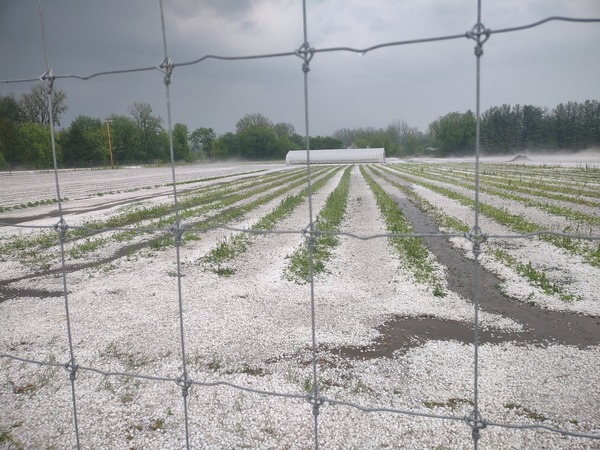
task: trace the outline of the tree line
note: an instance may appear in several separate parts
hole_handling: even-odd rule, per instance
[[[562,103],[551,109],[530,105],[504,105],[490,108],[481,115],[480,134],[481,150],[488,154],[505,154],[528,150],[561,151],[576,151],[600,146],[600,102],[596,100],[587,100],[581,103],[575,102]],[[457,154],[472,154],[475,147],[475,115],[470,111],[463,113],[454,112],[439,118],[430,124],[429,131],[433,146],[437,148],[439,155]]]
[[[481,115],[480,130],[480,144],[482,151],[488,154],[504,154],[527,150],[562,151],[576,151],[588,148],[600,147],[600,102],[596,100],[587,100],[581,103],[575,102],[562,103],[551,109],[529,105],[504,105],[490,108]],[[376,129],[372,128],[341,129],[332,134],[347,146],[353,143],[359,148],[370,147],[385,147],[386,155],[403,157],[426,153],[437,156],[462,155],[472,155],[475,149],[476,119],[475,115],[471,110],[464,112],[452,112],[438,118],[429,124],[427,132],[422,132],[403,121],[392,122],[385,128]]]
[[[135,103],[128,108],[129,115],[114,114],[104,120],[84,115],[77,116],[68,127],[55,132],[56,154],[59,167],[85,167],[111,164],[116,165],[136,163],[158,163],[170,161],[170,143],[162,118],[155,114],[149,103]],[[288,123],[275,123],[258,112],[244,115],[236,124],[236,131],[217,136],[213,128],[199,127],[191,132],[186,124],[176,123],[172,129],[174,160],[188,162],[207,159],[283,160],[289,150],[306,148],[304,137],[296,133],[293,125]],[[38,85],[18,99],[13,95],[0,96],[0,168],[18,167],[49,168],[53,166],[48,99],[43,85]],[[60,118],[66,110],[66,93],[56,89],[53,93],[53,124],[60,127]],[[311,148],[339,148],[342,142],[332,137],[315,136],[311,138]]]
[[[170,161],[170,148],[168,135],[161,117],[155,114],[149,103],[133,103],[125,115],[114,114],[103,120],[84,115],[77,116],[69,126],[55,132],[57,162],[60,167],[73,167]],[[508,153],[535,149],[572,151],[600,146],[600,101],[587,100],[581,103],[573,102],[561,103],[551,110],[531,105],[505,105],[490,108],[481,115],[481,149],[488,154]],[[337,148],[384,148],[387,156],[405,157],[425,153],[438,156],[473,154],[475,146],[475,116],[472,111],[448,113],[431,122],[425,133],[403,121],[394,121],[385,128],[340,128],[331,135],[310,137],[310,149]],[[291,123],[275,123],[260,113],[249,113],[237,121],[235,130],[218,136],[211,127],[199,127],[191,132],[186,124],[177,123],[173,126],[172,137],[175,160],[188,162],[206,159],[283,160],[289,150],[306,148],[305,138],[297,133]],[[49,168],[53,166],[48,99],[44,85],[38,85],[18,98],[11,94],[0,97],[0,168],[19,167]],[[65,92],[56,89],[53,93],[53,124],[59,128],[62,115],[67,109]]]

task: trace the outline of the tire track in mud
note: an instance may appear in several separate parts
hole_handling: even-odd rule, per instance
[[[524,325],[524,332],[509,332],[496,329],[479,329],[479,343],[493,343],[512,342],[525,345],[530,344],[541,347],[545,347],[551,344],[571,345],[583,349],[600,344],[600,317],[541,309],[508,297],[498,288],[502,281],[499,277],[479,266],[480,292],[480,310],[501,315],[512,319]],[[354,347],[350,346],[329,349],[333,354],[352,359],[368,359],[393,356],[396,351],[405,352],[430,340],[452,340],[471,345],[473,341],[473,325],[466,323],[436,318],[431,316],[411,317],[395,316],[377,328],[381,335],[367,346]],[[470,301],[473,297],[473,285],[472,278],[474,261],[463,255],[462,251],[454,247],[447,238],[433,237],[426,237],[422,239],[426,246],[447,269],[448,289],[459,294]],[[433,218],[424,213],[407,198],[399,193],[391,195],[417,233],[440,233]],[[371,175],[389,192],[398,191],[389,184],[390,179],[409,188],[410,184],[397,177],[386,173],[382,177],[371,171]]]

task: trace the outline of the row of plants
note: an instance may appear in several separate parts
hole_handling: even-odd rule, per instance
[[[519,187],[515,184],[490,183],[480,179],[479,192],[496,196],[545,211],[553,215],[566,218],[574,221],[582,225],[600,226],[600,216],[585,213],[574,208],[574,203],[579,203],[581,201],[561,195],[560,200],[572,205],[568,206],[559,206],[548,203],[544,201],[537,201],[530,197],[518,195],[512,192],[524,192],[528,194],[535,195]],[[406,172],[422,178],[451,185],[470,190],[474,190],[474,177],[464,176],[457,176],[453,173],[447,175],[441,171],[429,170],[422,172],[416,171],[403,166],[395,166],[398,170]],[[588,206],[600,206],[599,202],[588,202]],[[549,198],[550,194],[543,192],[539,196]],[[461,182],[459,179],[466,180]]]
[[[332,251],[339,243],[339,237],[332,233],[338,231],[346,210],[350,185],[350,173],[353,166],[348,166],[345,170],[338,185],[329,196],[314,222],[314,235],[308,237],[301,247],[286,257],[289,261],[284,271],[284,278],[297,283],[306,283],[310,281],[311,275],[311,252],[312,254],[312,274],[322,273],[326,271],[325,264],[331,257]]]
[[[90,236],[90,232],[99,232],[107,229],[124,227],[134,224],[140,226],[144,220],[165,216],[174,212],[174,206],[171,202],[148,207],[144,207],[138,204],[132,209],[104,220],[86,221],[82,227],[69,229],[69,240]],[[185,194],[179,206],[183,209],[190,209],[199,205],[204,205],[210,209],[212,203],[219,202],[229,196],[240,195],[240,191],[258,186],[263,187],[264,180],[276,177],[278,183],[283,178],[291,176],[301,177],[300,169],[293,172],[281,174],[273,174],[248,181],[235,180],[221,184],[216,190],[214,186],[207,186]],[[20,253],[37,252],[57,245],[57,237],[54,231],[45,231],[29,236],[21,236],[12,238],[0,245],[0,251],[4,254],[10,254],[16,251]],[[199,210],[193,213],[201,213]]]
[[[546,294],[555,296],[564,302],[570,303],[577,300],[581,300],[581,296],[568,292],[564,286],[549,279],[546,273],[537,269],[529,262],[526,264],[518,260],[505,251],[497,248],[493,251],[493,255],[496,260],[511,268],[517,273],[527,280],[532,285],[538,288]]]
[[[600,178],[593,181],[595,182],[581,180],[578,174],[573,171],[566,173],[562,176],[558,175],[550,178],[542,177],[524,170],[518,172],[510,171],[501,171],[490,174],[485,165],[480,171],[479,179],[481,184],[497,187],[520,193],[534,195],[540,197],[569,202],[599,205],[595,199],[600,199],[600,194],[598,190]],[[461,179],[474,183],[475,177],[475,165],[463,165],[459,170],[454,166],[439,166],[427,168],[429,173]]]
[[[535,267],[529,262],[526,264],[513,257],[507,252],[500,248],[501,243],[496,243],[490,240],[487,245],[492,247],[492,251],[488,253],[498,262],[511,269],[528,281],[529,284],[539,289],[547,295],[553,295],[561,301],[570,303],[581,299],[580,296],[569,292],[568,288],[559,282],[553,281],[548,277],[543,269],[539,269]],[[433,216],[436,220],[437,226],[445,226],[454,231],[464,231],[465,225],[458,221],[458,227],[454,219],[451,221],[443,220],[443,213],[442,220],[438,220],[437,216],[434,212]],[[407,187],[388,179],[388,181],[404,191],[413,192],[411,199],[417,195],[412,190]],[[400,176],[398,173],[386,168],[382,168],[391,175]],[[420,205],[419,200],[414,203]],[[567,248],[570,240],[567,240]],[[415,183],[411,178],[410,182]],[[426,208],[423,212],[427,212]],[[554,239],[559,241],[562,239]]]
[[[180,220],[195,219],[185,223],[186,231],[182,242],[199,240],[197,234],[205,231],[210,228],[225,225],[234,220],[238,220],[250,211],[283,195],[292,189],[298,188],[307,182],[305,174],[300,168],[292,177],[277,177],[277,181],[269,180],[269,183],[263,184],[260,179],[255,181],[251,190],[244,190],[224,197],[219,201],[210,204],[201,210],[194,208],[182,209],[179,215]],[[163,232],[160,236],[149,239],[148,246],[155,251],[171,247],[174,243],[172,234]],[[173,225],[175,220],[175,214],[168,214],[157,220],[146,225],[146,228],[154,230],[159,229],[165,229]],[[148,233],[143,230],[139,231],[134,229],[117,233],[111,237],[117,242],[130,241],[136,236]],[[196,219],[201,215],[211,211],[219,211],[214,214],[202,219]],[[90,247],[88,251],[94,251],[95,247]],[[253,197],[257,197],[250,201],[245,201]],[[314,175],[321,174],[322,169]],[[88,241],[82,245],[90,245]],[[211,195],[219,195],[212,192]]]
[[[392,237],[388,240],[404,261],[404,268],[412,273],[417,281],[432,286],[434,296],[442,297],[446,296],[444,279],[440,276],[434,265],[434,258],[428,250],[421,237]],[[368,173],[361,165],[361,173],[373,193],[389,233],[400,234],[409,234],[414,232],[410,223],[405,217],[402,210],[377,182]],[[376,175],[381,176],[381,173],[372,167],[369,169]]]
[[[11,206],[0,206],[0,213],[6,212],[14,210],[18,210],[31,208],[48,205],[54,204],[58,203],[57,199],[47,199],[43,200],[31,201]],[[67,197],[61,199],[62,203],[68,201]]]
[[[198,259],[198,263],[207,270],[222,276],[229,276],[235,273],[235,270],[227,264],[239,255],[245,252],[251,244],[255,234],[251,232],[245,233],[238,233],[222,240],[204,256]],[[308,194],[308,187],[293,195],[288,195],[271,211],[258,220],[249,230],[256,232],[273,230],[276,224],[288,216],[300,205],[304,202]],[[311,184],[311,193],[315,194],[341,170],[341,166],[331,171]]]
[[[549,279],[544,271],[536,269],[529,261],[526,265],[515,258],[492,242],[487,242],[493,249],[491,255],[496,261],[513,270],[524,278],[533,286],[539,289],[548,295],[554,295],[562,301],[566,302],[570,302],[581,299],[581,297],[569,292],[564,286]],[[455,218],[447,215],[442,212],[436,207],[429,203],[407,186],[396,182],[391,178],[387,178],[386,180],[404,193],[426,214],[430,214],[434,219],[438,227],[443,227],[452,232],[465,232],[469,229],[467,225]],[[380,167],[383,171],[393,176],[398,175],[393,171],[384,167]]]
[[[502,208],[495,207],[486,203],[480,202],[479,207],[480,213],[513,231],[522,234],[526,234],[546,231],[546,228],[541,224],[535,223],[520,216],[512,213]],[[543,234],[538,237],[547,242],[572,254],[583,257],[586,262],[595,267],[600,267],[600,244],[592,243],[588,243],[581,239],[563,236],[558,236],[550,234]],[[473,198],[459,193],[451,189],[427,182],[417,176],[407,174],[401,171],[395,165],[394,169],[398,170],[399,176],[408,181],[417,184],[444,196],[454,200],[465,206],[474,208],[475,202]]]
[[[147,208],[136,206],[134,209],[105,220],[88,222],[82,228],[72,228],[68,230],[69,246],[68,255],[73,258],[80,258],[96,250],[112,240],[120,242],[133,240],[150,229],[167,228],[175,221],[174,207],[171,203],[158,205]],[[301,169],[289,172],[267,175],[249,180],[236,180],[222,184],[218,187],[209,186],[198,189],[192,194],[188,193],[180,203],[180,219],[194,218],[215,210],[226,208],[247,198],[258,195],[287,183],[298,186],[304,182],[305,176]],[[16,254],[23,264],[48,268],[49,262],[57,256],[43,251],[56,246],[57,242],[56,231],[44,231],[30,236],[12,237],[0,246],[3,255]],[[134,224],[136,228],[112,234],[110,238],[99,236],[101,232]],[[160,241],[168,240],[170,236],[164,236],[148,243],[155,249],[164,247],[165,243]],[[221,217],[231,216],[231,212],[227,214],[222,212]],[[148,222],[152,217],[156,220]]]
[[[470,228],[467,224],[460,220],[443,212],[439,207],[434,205],[419,195],[407,185],[396,182],[393,178],[386,178],[386,181],[401,191],[409,199],[423,212],[427,214],[433,218],[438,228],[442,228],[450,232],[464,233],[468,232]],[[384,166],[377,167],[384,173],[395,176],[397,173]],[[381,174],[375,167],[369,166],[370,170],[377,174]]]

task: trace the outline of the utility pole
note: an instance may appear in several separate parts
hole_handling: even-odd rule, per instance
[[[114,169],[113,159],[112,148],[111,140],[110,129],[109,123],[113,121],[109,119],[106,119],[107,132],[108,136],[109,152],[111,167],[111,169]]]

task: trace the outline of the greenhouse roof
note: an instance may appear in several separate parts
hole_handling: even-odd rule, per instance
[[[374,148],[358,149],[349,148],[345,149],[332,149],[310,150],[310,160],[311,164],[333,164],[356,163],[385,163],[385,152],[383,148]],[[293,150],[288,152],[286,159],[286,164],[307,164],[307,150]]]

